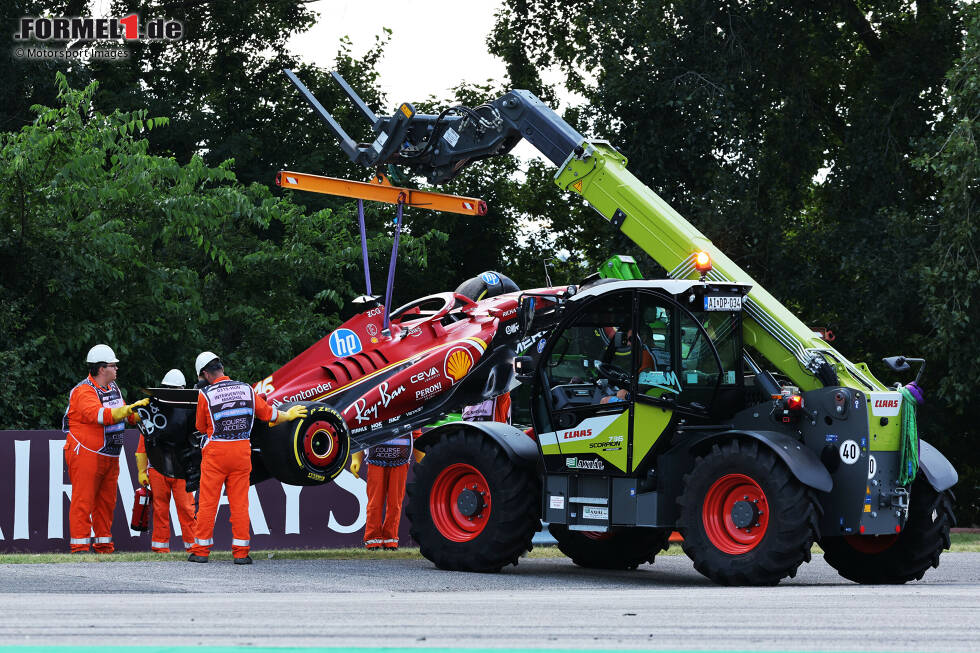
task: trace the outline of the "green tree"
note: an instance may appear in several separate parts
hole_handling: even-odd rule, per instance
[[[145,134],[168,124],[145,111],[101,113],[95,109],[96,83],[77,91],[58,75],[59,107],[35,106],[36,120],[18,132],[0,135],[0,256],[3,282],[0,286],[0,325],[5,336],[0,346],[0,363],[17,382],[0,391],[2,427],[35,428],[57,426],[69,390],[84,374],[83,354],[96,342],[110,343],[124,363],[121,378],[131,397],[139,386],[154,385],[169,367],[187,368],[198,350],[211,349],[222,353],[236,377],[253,380],[266,376],[336,326],[342,298],[358,294],[350,284],[360,267],[356,219],[324,209],[310,215],[287,198],[277,198],[262,184],[241,185],[234,176],[231,159],[211,168],[195,155],[186,164],[150,154]],[[405,257],[416,266],[424,265],[428,242],[438,236],[414,237],[403,238]],[[392,242],[383,232],[370,240],[372,256],[379,259]]]
[[[909,256],[927,245],[920,231],[892,223],[893,207],[919,207],[935,190],[933,179],[912,167],[913,140],[929,133],[929,122],[942,104],[943,77],[958,50],[956,3],[833,2],[814,7],[810,3],[725,1],[710,3],[694,1],[628,2],[511,0],[500,13],[490,46],[519,70],[526,70],[525,58],[537,67],[558,66],[564,73],[565,86],[587,101],[565,117],[583,133],[610,140],[629,158],[631,169],[757,279],[809,322],[832,323],[846,340],[845,349],[860,359],[897,341],[910,325],[846,309],[856,303],[869,305],[873,295],[881,304],[911,314]],[[582,212],[548,216],[559,235],[568,232],[575,250],[593,265],[615,250],[631,251],[630,244],[610,226]],[[822,182],[813,181],[821,170],[829,171]]]
[[[349,41],[337,43],[334,59],[305,65],[286,47],[289,38],[308,29],[318,17],[307,3],[290,0],[216,0],[176,3],[165,0],[116,0],[111,4],[114,16],[138,12],[144,19],[163,18],[182,21],[184,33],[179,41],[140,41],[125,44],[131,56],[122,62],[92,62],[90,74],[100,82],[99,109],[129,111],[141,108],[173,118],[173,129],[149,135],[152,153],[173,156],[182,163],[199,154],[209,166],[234,157],[236,176],[245,183],[258,182],[271,186],[275,172],[283,168],[336,176],[364,175],[347,161],[320,120],[281,71],[286,68],[294,69],[307,86],[343,120],[354,108],[341,100],[341,90],[329,77],[326,66],[334,68],[359,89],[369,103],[379,103],[374,68],[383,51],[386,34],[360,59],[353,58]],[[320,208],[327,205],[313,195],[299,200],[305,205]],[[360,125],[354,137],[361,136],[365,127]]]
[[[964,46],[961,15],[975,16],[973,5],[954,1],[899,3],[883,0],[835,0],[828,3],[665,0],[642,2],[508,0],[498,19],[489,47],[507,60],[514,83],[547,94],[534,70],[555,66],[564,73],[564,86],[586,99],[565,117],[584,134],[609,140],[630,159],[630,169],[711,238],[715,244],[808,323],[835,328],[837,346],[853,360],[867,360],[886,383],[897,379],[878,362],[884,355],[923,353],[930,357],[922,432],[949,455],[964,476],[958,491],[976,497],[978,459],[973,447],[960,446],[978,432],[963,413],[980,354],[976,333],[976,236],[973,217],[977,178],[975,140],[976,88],[975,27],[970,27]],[[579,209],[561,210],[563,198],[552,189],[534,200],[553,230],[552,241],[593,265],[614,251],[636,252],[614,228]],[[965,521],[978,522],[975,497],[957,508]],[[648,260],[640,265],[649,275],[657,270]]]
[[[975,380],[980,377],[980,299],[977,292],[980,282],[980,229],[977,224],[980,211],[980,72],[980,8],[974,5],[965,9],[966,27],[962,54],[947,77],[949,100],[933,136],[920,143],[924,154],[915,162],[919,168],[934,173],[941,183],[941,189],[923,220],[923,228],[931,244],[916,272],[921,280],[920,291],[927,329],[921,341],[930,365],[928,378],[939,400],[930,403],[928,409],[931,419],[939,428],[962,477],[957,490],[960,505],[970,507],[962,512],[964,525],[980,523],[980,462],[976,455],[976,439],[980,434],[971,409],[975,390]]]
[[[61,71],[74,83],[84,84],[89,78],[83,65],[77,62],[50,61],[33,61],[13,56],[16,48],[23,44],[13,41],[12,37],[19,31],[21,17],[52,15],[74,16],[87,14],[87,0],[69,0],[58,2],[43,0],[9,0],[0,4],[0,25],[4,26],[7,39],[7,56],[0,60],[0,86],[4,91],[0,96],[0,132],[15,131],[34,120],[30,107],[36,104],[53,104],[57,96],[57,88],[55,82],[55,71]]]

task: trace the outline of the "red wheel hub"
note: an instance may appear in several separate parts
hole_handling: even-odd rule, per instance
[[[736,555],[743,554],[755,548],[763,539],[767,530],[770,511],[765,494],[760,485],[749,476],[741,474],[728,474],[716,480],[707,491],[702,508],[702,518],[706,534],[713,545],[725,554]]]
[[[848,535],[844,537],[845,541],[856,551],[867,554],[875,554],[880,553],[888,549],[895,543],[899,536],[895,535],[869,535],[865,536],[859,535]]]
[[[582,535],[587,538],[593,540],[600,541],[609,539],[614,535],[608,531],[604,532],[592,531],[581,531]]]
[[[435,526],[444,537],[455,542],[467,542],[476,538],[484,529],[490,516],[492,501],[489,486],[485,478],[476,468],[464,463],[456,463],[442,470],[434,482],[430,496],[430,512]]]
[[[335,429],[328,421],[315,421],[308,426],[303,437],[303,449],[307,459],[316,467],[326,467],[336,460],[340,450],[339,439]]]

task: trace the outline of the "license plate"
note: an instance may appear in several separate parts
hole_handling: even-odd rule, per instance
[[[608,520],[608,508],[606,507],[584,506],[582,512],[582,517],[586,519],[601,520]]]
[[[704,311],[742,311],[742,296],[727,297],[709,296],[704,298]]]

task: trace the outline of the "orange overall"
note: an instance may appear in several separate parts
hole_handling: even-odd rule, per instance
[[[148,472],[153,501],[153,525],[151,541],[151,550],[158,553],[168,553],[171,538],[170,527],[170,504],[172,495],[181,528],[181,535],[185,549],[189,549],[194,545],[195,517],[193,495],[187,492],[185,480],[166,476],[149,465]],[[136,453],[145,453],[145,438],[141,435]]]
[[[370,448],[366,456],[367,468],[367,503],[364,541],[366,548],[373,549],[382,548],[397,549],[399,543],[398,534],[408,471],[413,452],[413,434],[406,434]]]
[[[112,553],[114,549],[111,530],[116,501],[120,454],[126,422],[136,424],[139,416],[133,414],[124,421],[114,423],[110,409],[126,405],[118,387],[113,381],[106,387],[99,387],[91,375],[72,389],[63,422],[63,430],[66,434],[65,458],[72,490],[69,514],[70,552],[89,552],[91,544],[97,553]]]
[[[212,384],[200,390],[196,415],[196,428],[207,436],[203,445],[197,519],[195,530],[195,543],[190,552],[200,556],[208,556],[213,543],[213,529],[223,485],[228,498],[232,531],[232,551],[235,558],[248,557],[250,540],[248,505],[251,465],[250,433],[255,420],[274,422],[278,416],[278,410],[272,407],[247,384],[222,375]]]

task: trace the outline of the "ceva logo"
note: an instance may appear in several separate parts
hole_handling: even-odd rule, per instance
[[[349,329],[341,328],[333,332],[329,338],[329,344],[331,352],[336,356],[341,357],[350,356],[362,351],[362,345],[360,340],[356,333]]]

